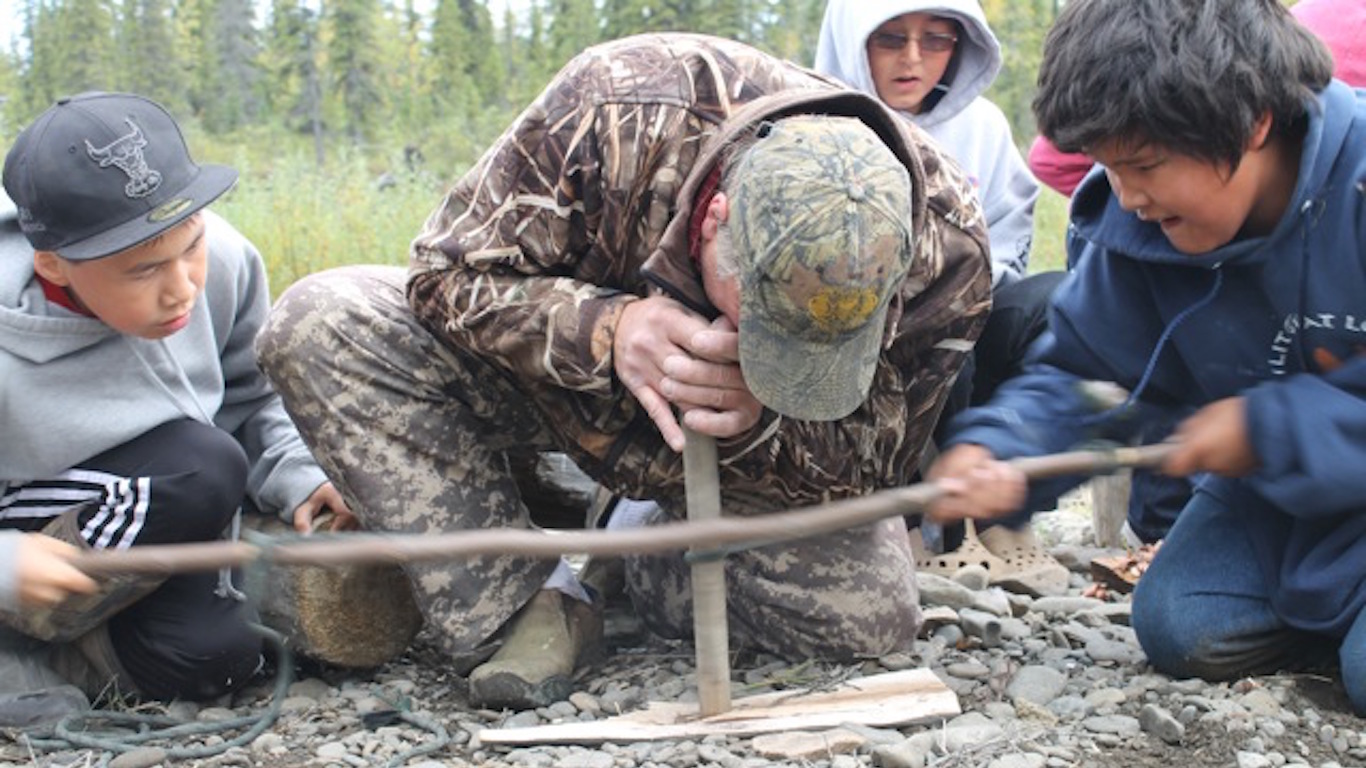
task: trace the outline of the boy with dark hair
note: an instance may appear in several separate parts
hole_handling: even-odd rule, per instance
[[[238,177],[231,168],[195,164],[173,119],[157,104],[132,94],[88,93],[60,100],[21,133],[6,157],[2,184],[16,205],[0,215],[0,431],[9,439],[0,451],[0,667],[0,725],[25,727],[52,721],[108,689],[152,698],[206,700],[241,687],[259,667],[261,644],[231,586],[212,573],[118,576],[92,581],[70,571],[69,558],[76,551],[217,539],[244,504],[285,516],[306,531],[320,511],[331,508],[345,525],[353,519],[339,494],[313,460],[255,361],[252,344],[270,306],[264,266],[255,248],[227,223],[206,210]]]
[[[1018,508],[1039,509],[1062,488],[1054,482],[1027,490],[1022,476],[998,459],[1055,452],[1096,437],[1119,436],[1160,410],[1185,406],[1196,410],[1179,425],[1165,471],[1176,476],[1205,473],[1133,597],[1133,626],[1153,665],[1167,674],[1225,679],[1318,663],[1337,654],[1348,694],[1357,710],[1366,711],[1366,475],[1366,310],[1366,96],[1331,78],[1333,62],[1322,43],[1275,0],[1075,0],[1067,5],[1047,39],[1035,107],[1041,131],[1063,151],[1084,151],[1106,168],[1088,177],[1074,196],[1070,242],[1078,266],[1055,299],[1051,328],[1027,374],[1005,385],[991,403],[955,420],[952,446],[931,470],[948,493],[932,512],[946,518],[1005,516]],[[1106,411],[1088,397],[1090,379],[1116,382],[1130,392],[1123,406]]]

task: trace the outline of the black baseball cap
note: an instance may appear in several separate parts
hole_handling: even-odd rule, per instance
[[[238,172],[225,166],[195,164],[177,124],[160,104],[134,94],[91,92],[60,99],[21,133],[5,158],[2,185],[17,206],[20,228],[36,250],[52,251],[71,261],[91,260],[115,254],[157,236],[215,200],[234,185]]]

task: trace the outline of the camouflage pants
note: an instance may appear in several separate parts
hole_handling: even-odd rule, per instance
[[[299,281],[282,295],[258,341],[260,362],[316,456],[368,529],[412,533],[529,526],[529,516],[507,462],[509,451],[560,450],[554,428],[504,377],[472,356],[455,353],[426,331],[408,308],[403,291],[406,271],[396,267],[348,267],[320,273]],[[909,646],[919,626],[918,598],[904,525],[898,519],[810,541],[786,543],[730,555],[727,568],[730,618],[734,640],[789,657],[856,657]],[[447,562],[407,564],[418,603],[448,653],[466,653],[483,643],[543,585],[555,562],[516,556],[483,556]],[[628,559],[628,578],[633,599],[652,629],[667,636],[685,637],[691,633],[688,569],[681,555]],[[682,514],[682,499],[664,500],[661,515]],[[731,506],[728,514],[758,514],[764,511]]]
[[[533,408],[518,407],[519,398],[500,376],[468,357],[458,357],[426,331],[409,310],[403,291],[406,270],[396,267],[357,267],[327,271],[298,281],[281,296],[258,340],[259,361],[321,465],[369,530],[422,534],[485,528],[527,528],[530,522],[505,456],[508,449],[550,447],[549,436]],[[448,561],[406,564],[418,604],[446,651],[464,655],[482,644],[542,586],[556,562],[517,556],[479,556]]]
[[[819,658],[845,661],[910,648],[921,623],[913,563],[904,522],[898,517],[869,526],[731,553],[725,561],[729,634],[734,647],[752,647],[792,660]],[[689,638],[693,630],[690,567],[681,553],[627,557],[627,587],[637,612],[652,631],[666,638]],[[651,523],[686,518],[682,505],[663,504]],[[738,511],[730,503],[727,515]]]

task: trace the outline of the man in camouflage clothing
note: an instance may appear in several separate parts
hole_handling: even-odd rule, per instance
[[[510,451],[562,450],[599,483],[625,496],[658,500],[663,517],[684,517],[681,425],[717,439],[725,514],[752,515],[850,497],[911,482],[943,400],[989,310],[990,275],[982,215],[967,180],[926,136],[873,99],[739,43],[693,35],[664,33],[594,46],[574,59],[450,192],[414,242],[409,273],[395,267],[346,267],[305,278],[281,297],[258,346],[262,364],[307,440],[368,528],[409,533],[528,526],[528,513],[507,464]],[[846,659],[883,654],[910,645],[921,623],[905,524],[897,519],[811,540],[764,546],[727,557],[732,641],[786,656]],[[563,697],[598,615],[563,564],[518,555],[408,565],[419,603],[445,650],[457,658],[502,643],[470,676],[472,697],[484,706],[531,707]],[[668,637],[691,633],[688,570],[680,555],[629,559],[627,589],[650,628]]]

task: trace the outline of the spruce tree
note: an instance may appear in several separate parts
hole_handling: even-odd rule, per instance
[[[343,129],[354,144],[368,139],[371,126],[382,110],[383,100],[378,88],[378,48],[375,37],[379,13],[378,0],[333,0],[324,10],[325,29],[331,34],[327,39],[327,77],[330,88],[330,97],[338,105]]]

